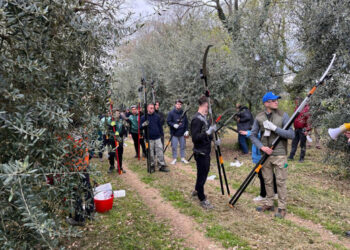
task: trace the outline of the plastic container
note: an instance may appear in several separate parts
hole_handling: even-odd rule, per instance
[[[125,197],[126,193],[125,190],[118,190],[113,192],[115,198],[118,198]]]
[[[95,210],[100,213],[103,213],[108,211],[112,209],[113,205],[113,203],[114,197],[113,192],[109,199],[102,200],[96,199],[94,197]]]

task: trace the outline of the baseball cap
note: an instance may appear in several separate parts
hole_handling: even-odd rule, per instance
[[[270,100],[276,100],[281,98],[280,96],[276,95],[272,92],[268,92],[263,96],[262,101],[264,103]]]

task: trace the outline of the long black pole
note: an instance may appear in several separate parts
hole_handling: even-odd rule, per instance
[[[242,194],[248,186],[253,179],[255,175],[256,174],[260,171],[264,163],[265,163],[269,156],[268,154],[264,153],[264,154],[260,160],[251,171],[247,177],[236,192],[231,199],[230,198],[229,204],[231,207],[235,207],[234,206]],[[284,130],[288,130],[293,123],[296,118],[304,108],[310,98],[314,93],[316,91],[317,87],[323,83],[331,68],[335,60],[336,56],[335,53],[329,65],[324,73],[320,79],[309,92],[307,96],[299,106],[288,121],[283,128]],[[277,146],[281,139],[279,135],[272,143],[271,149],[273,150]]]
[[[206,90],[205,94],[208,99],[209,111],[209,116],[211,121],[211,125],[215,125],[215,121],[213,116],[210,98],[210,94],[208,86],[207,77],[206,61],[209,50],[212,45],[208,45],[205,52],[203,59],[203,66],[201,70],[201,77],[204,81],[205,90]],[[222,195],[224,195],[223,181],[222,180],[221,169],[224,176],[225,183],[228,195],[230,195],[230,192],[228,184],[222,156],[220,148],[220,146],[215,143],[214,144],[215,152],[216,154],[217,164],[220,182],[221,190]],[[215,141],[218,141],[219,139],[217,132],[215,130],[214,135]]]
[[[145,131],[145,137],[146,141],[145,143],[146,149],[147,167],[147,172],[150,173],[151,173],[150,159],[150,153],[149,136],[149,126],[146,126]],[[148,116],[147,105],[148,107],[147,100],[147,86],[146,82],[144,78],[141,79],[141,84],[143,85],[144,95],[144,107],[145,117],[145,121],[148,121]]]
[[[154,85],[154,81],[151,82],[152,96],[152,101],[155,106],[155,94]]]

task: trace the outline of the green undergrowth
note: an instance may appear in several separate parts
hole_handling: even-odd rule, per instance
[[[332,248],[336,249],[341,250],[345,250],[349,249],[340,244],[332,242],[327,242],[329,246],[330,245]]]
[[[347,228],[347,223],[345,222],[341,223],[340,221],[334,221],[329,218],[321,218],[320,215],[320,211],[319,211],[315,209],[307,209],[303,208],[293,205],[288,205],[288,211],[289,211],[293,213],[299,217],[304,219],[309,220],[316,224],[320,224],[326,229],[337,235],[343,235]]]
[[[309,234],[313,236],[320,236],[319,234],[314,232],[309,229],[299,225],[289,220],[285,219],[274,218],[274,221],[279,224],[283,224],[302,232]]]
[[[220,225],[212,225],[214,226],[209,226],[206,228],[207,232],[206,235],[211,238],[214,238],[220,241],[225,248],[239,247],[242,249],[250,249],[248,243],[232,233],[224,227]]]

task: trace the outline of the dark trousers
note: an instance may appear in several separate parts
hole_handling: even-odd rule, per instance
[[[197,177],[196,182],[195,189],[198,193],[198,197],[200,201],[202,201],[206,199],[206,197],[204,193],[204,186],[207,179],[208,174],[210,169],[210,157],[211,156],[207,155],[198,154],[197,153],[193,155],[196,161],[197,169]]]
[[[239,144],[241,149],[242,149],[243,153],[246,154],[249,152],[247,142],[247,137],[243,135],[239,134],[238,137]]]
[[[264,198],[266,197],[266,192],[264,179],[262,173],[262,171],[260,171],[259,170],[258,175],[260,182],[260,196]],[[273,183],[275,195],[277,193],[277,189],[276,178],[275,174],[273,174]]]
[[[138,155],[138,133],[131,133],[134,144],[134,148],[135,148],[136,155]],[[140,140],[140,144],[142,148],[143,155],[146,155],[146,150],[144,140],[142,137]]]
[[[101,139],[102,141],[99,147],[99,158],[101,159],[103,156],[103,152],[106,145],[106,135],[102,135],[102,139]],[[99,141],[101,140],[99,139],[98,139]]]
[[[295,153],[296,153],[299,142],[300,140],[300,149],[301,147],[300,155],[300,159],[304,159],[306,152],[306,137],[304,133],[304,129],[295,129],[295,136],[293,140],[292,141],[292,147],[289,158],[294,158]]]
[[[81,183],[74,194],[75,205],[74,206],[75,211],[74,220],[80,222],[86,221],[85,220],[85,218],[91,216],[95,208],[94,209],[94,204],[91,185],[90,182],[90,178],[88,173],[83,173],[81,177],[79,174],[79,178],[81,179]],[[82,196],[84,197],[85,205],[85,211],[83,208],[83,203]]]
[[[117,161],[115,148],[113,151],[109,152],[109,156],[110,170],[116,169],[115,168],[115,160]],[[119,143],[119,145],[117,149],[118,153],[118,158],[120,166],[121,171],[122,170],[123,152],[123,146],[121,144],[123,143]]]

